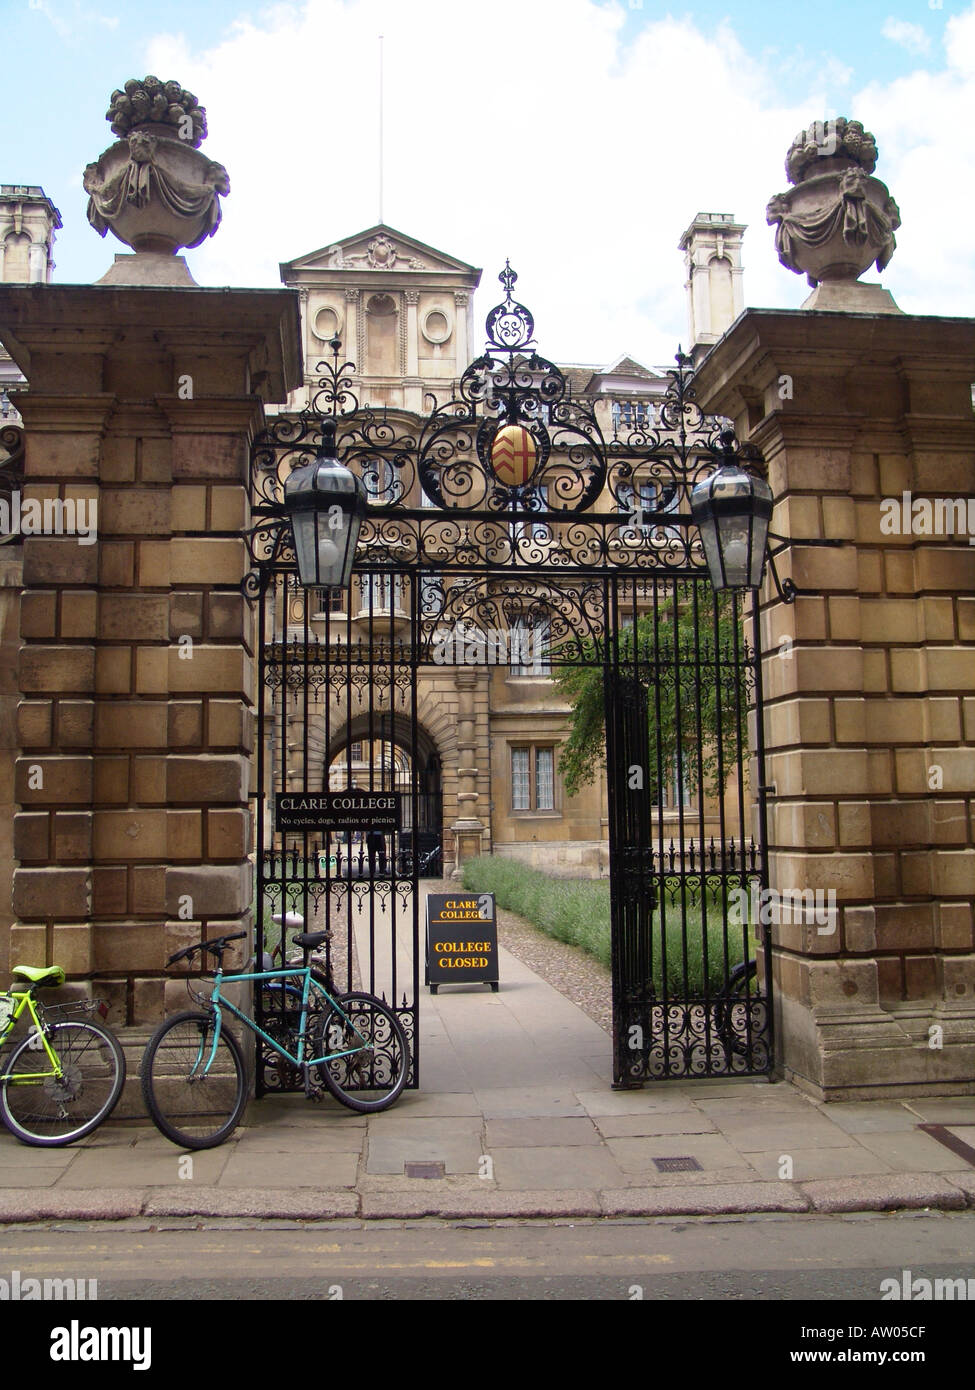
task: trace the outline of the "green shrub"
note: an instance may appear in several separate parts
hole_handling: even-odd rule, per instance
[[[497,856],[485,856],[467,861],[463,866],[463,884],[470,892],[493,892],[498,906],[519,915],[551,937],[579,947],[609,969],[611,961],[610,897],[609,880],[562,879],[547,875],[518,861]],[[686,931],[682,930],[681,880],[676,876],[665,879],[666,992],[660,956],[662,938],[660,905],[653,915],[653,984],[658,997],[704,994],[704,928],[700,901],[696,899],[694,876],[685,879],[686,907]],[[720,892],[707,891],[708,993],[712,994],[724,988],[726,966],[723,921]],[[741,928],[728,925],[727,967],[732,968],[744,958],[746,949]],[[728,889],[737,885],[729,875]]]

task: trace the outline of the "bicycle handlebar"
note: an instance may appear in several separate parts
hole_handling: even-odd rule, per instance
[[[248,934],[243,931],[237,933],[229,934],[216,938],[212,941],[203,941],[177,952],[167,960],[167,967],[182,959],[190,957],[197,952],[210,951],[217,955],[218,961],[222,963],[222,954],[230,942],[243,938]]]

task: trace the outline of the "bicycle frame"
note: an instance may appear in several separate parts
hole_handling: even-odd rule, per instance
[[[32,1072],[26,1075],[6,1072],[0,1072],[0,1082],[9,1081],[15,1084],[36,1084],[52,1077],[60,1080],[63,1074],[60,1060],[49,1044],[37,1010],[37,1005],[29,989],[24,991],[8,991],[0,992],[0,998],[12,998],[19,1001],[16,1005],[6,1024],[0,1033],[0,1046],[6,1043],[17,1023],[26,1010],[33,1021],[32,1034],[40,1039],[40,1045],[37,1050],[44,1050],[52,1068],[51,1072],[42,1071]]]
[[[214,988],[209,1000],[209,1006],[216,1018],[213,1040],[201,1074],[207,1074],[215,1058],[223,1022],[223,1009],[227,1010],[289,1062],[301,1069],[314,1066],[338,1058],[355,1054],[369,1047],[341,1006],[312,975],[311,967],[294,966],[277,970],[228,975],[219,970],[214,975]],[[285,981],[292,978],[301,978],[302,987],[297,1056],[291,1053],[230,1000],[223,997],[220,990],[225,985],[275,980]],[[361,1046],[326,1053],[319,1057],[305,1058],[309,998],[311,990],[315,991],[333,1006],[343,1020],[348,1024]],[[201,1041],[201,1051],[195,1071],[200,1065],[204,1045]]]

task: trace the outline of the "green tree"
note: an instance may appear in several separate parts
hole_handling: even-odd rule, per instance
[[[745,747],[749,675],[740,618],[732,595],[724,593],[713,596],[702,588],[695,602],[694,583],[678,583],[659,611],[641,614],[632,626],[617,633],[620,673],[637,676],[646,687],[651,756],[648,774],[651,799],[658,800],[657,771],[662,767],[665,779],[681,754],[685,781],[693,793],[703,781],[705,791],[720,796],[723,781],[736,764],[739,746]],[[596,664],[564,667],[555,678],[557,686],[573,705],[569,735],[562,749],[559,766],[566,792],[572,797],[595,779],[605,755],[604,670]],[[585,655],[594,662],[598,659],[591,642]]]

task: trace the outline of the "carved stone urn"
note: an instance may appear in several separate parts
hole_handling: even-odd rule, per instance
[[[122,137],[84,170],[84,189],[89,193],[88,220],[102,237],[108,231],[139,253],[152,253],[173,256],[183,247],[195,247],[216,231],[221,219],[220,196],[230,193],[227,170],[198,149],[206,133],[205,110],[198,105],[197,98],[177,83],[148,76],[141,81],[132,78],[113,94],[107,117],[114,133]]]
[[[885,184],[871,176],[876,166],[877,150],[874,138],[859,122],[840,118],[812,123],[793,140],[786,162],[786,173],[793,188],[770,199],[766,212],[768,224],[776,226],[775,244],[780,261],[792,271],[806,274],[810,286],[837,281],[852,285],[873,262],[881,272],[892,257],[895,247],[894,231],[900,226],[900,213]]]

